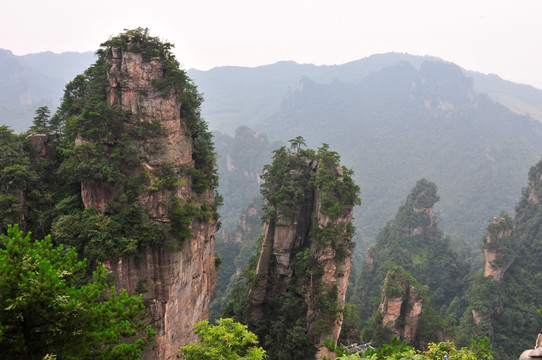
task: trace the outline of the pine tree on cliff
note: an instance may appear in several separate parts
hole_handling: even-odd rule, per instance
[[[352,182],[352,171],[340,166],[340,156],[324,145],[316,151],[302,148],[305,142],[299,137],[292,141],[290,150],[283,147],[274,152],[273,163],[264,167],[262,193],[266,199],[262,245],[257,263],[245,272],[248,284],[245,294],[246,305],[238,308],[237,316],[248,321],[250,327],[258,336],[270,359],[308,359],[321,358],[327,354],[322,342],[327,338],[336,341],[340,332],[341,314],[350,268],[351,238],[354,230],[351,224],[353,205],[361,203],[358,197],[359,187]]]
[[[486,266],[483,273],[477,274],[468,293],[469,307],[461,320],[458,342],[465,344],[472,338],[489,337],[495,347],[494,355],[496,360],[517,358],[523,350],[531,348],[542,328],[542,317],[539,312],[542,295],[542,264],[540,260],[542,254],[542,165],[541,161],[530,169],[528,176],[528,186],[523,189],[521,199],[515,209],[515,219],[504,212],[490,221],[482,247],[486,260]]]
[[[358,282],[358,287],[350,301],[359,305],[362,321],[367,325],[369,320],[377,310],[382,300],[381,292],[390,262],[401,266],[417,280],[421,286],[427,286],[428,301],[422,314],[421,322],[434,308],[437,316],[444,318],[450,315],[456,318],[461,316],[463,308],[456,309],[458,300],[454,301],[456,297],[461,298],[464,291],[465,278],[469,270],[469,264],[452,249],[450,238],[444,236],[437,226],[437,221],[433,212],[433,206],[439,199],[436,185],[422,178],[416,184],[394,218],[378,234],[376,244],[369,249]],[[445,322],[440,324],[435,319],[425,322],[429,328],[419,327],[419,331],[427,331],[426,340],[437,340],[434,336],[434,332],[448,326]]]

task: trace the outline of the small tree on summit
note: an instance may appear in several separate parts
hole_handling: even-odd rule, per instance
[[[291,149],[293,149],[298,152],[300,151],[301,147],[306,147],[305,139],[301,136],[297,136],[297,137],[288,141],[291,145]]]
[[[44,106],[40,107],[36,110],[35,115],[36,115],[33,120],[33,125],[29,129],[33,132],[39,132],[50,131],[50,111],[48,107],[47,106]]]

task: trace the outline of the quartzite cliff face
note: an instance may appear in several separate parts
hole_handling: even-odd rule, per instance
[[[143,359],[177,359],[179,347],[197,339],[193,331],[194,323],[208,318],[208,306],[217,278],[214,250],[214,237],[218,227],[217,218],[211,209],[214,205],[214,195],[212,185],[195,191],[196,181],[193,174],[197,169],[193,132],[183,115],[183,91],[193,91],[175,83],[168,87],[167,82],[178,69],[166,68],[167,59],[159,52],[145,52],[146,41],[139,30],[111,39],[101,54],[104,58],[108,85],[106,90],[108,105],[117,111],[121,120],[117,126],[122,134],[135,134],[143,129],[145,136],[131,136],[129,146],[134,152],[135,164],[121,164],[121,170],[125,178],[144,179],[134,200],[148,223],[158,229],[172,227],[173,211],[183,215],[187,224],[181,224],[190,235],[184,237],[165,231],[157,243],[151,243],[106,264],[118,280],[117,288],[124,289],[133,294],[141,293],[148,308],[147,313],[156,332],[156,345],[146,349]],[[109,211],[111,205],[127,187],[126,182],[109,182],[102,173],[97,173],[94,177],[81,183],[81,196],[86,208],[92,207],[102,212]],[[75,140],[76,146],[99,147],[111,155],[118,140],[114,142],[107,136],[98,141],[86,138],[82,135]]]
[[[395,335],[401,339],[405,339],[409,344],[414,344],[416,339],[419,319],[423,309],[423,298],[420,293],[419,286],[415,280],[401,267],[397,266],[388,271],[384,285],[383,296],[379,308],[382,318],[382,325],[391,329]]]
[[[299,297],[306,308],[306,313],[299,314],[310,343],[314,346],[316,359],[331,355],[323,345],[325,338],[337,341],[341,328],[340,313],[336,311],[343,308],[350,270],[350,251],[349,246],[353,230],[351,226],[352,211],[359,188],[352,183],[350,177],[335,161],[330,162],[326,155],[330,153],[325,147],[313,158],[302,152],[286,153],[284,149],[277,151],[273,165],[264,174],[264,193],[269,203],[267,220],[264,225],[262,243],[253,285],[250,289],[246,317],[250,323],[264,318],[268,321],[277,315],[271,309],[284,301],[286,295]]]

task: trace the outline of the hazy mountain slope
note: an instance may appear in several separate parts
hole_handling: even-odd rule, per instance
[[[274,150],[285,144],[277,142],[270,143],[265,136],[257,133],[244,126],[236,129],[234,137],[220,132],[213,132],[216,151],[218,155],[219,193],[224,196],[224,205],[220,210],[222,226],[226,231],[232,231],[236,226],[242,211],[255,195],[259,195],[262,169],[270,161]]]
[[[467,76],[472,77],[474,81],[474,88],[476,92],[485,93],[489,95],[494,100],[504,105],[514,112],[523,115],[528,115],[542,122],[542,90],[533,87],[529,85],[519,84],[504,80],[498,76],[493,74],[487,75],[478,72],[466,71]]]
[[[22,56],[17,56],[7,50],[0,49],[0,123],[11,127],[17,132],[26,131],[31,124],[36,109],[41,106],[48,105],[53,113],[59,103],[66,83],[89,66],[94,60],[94,53],[65,53],[61,54],[45,53]]]
[[[317,66],[309,64],[298,64],[294,62],[283,62],[251,68],[245,67],[218,67],[207,71],[189,70],[188,72],[205,96],[206,100],[202,110],[212,129],[232,134],[234,129],[242,125],[253,127],[280,108],[280,103],[286,93],[297,86],[301,77],[306,76],[321,84],[337,80],[348,83],[357,83],[371,73],[393,65],[401,61],[407,61],[417,69],[423,61],[440,59],[429,56],[418,56],[402,53],[386,53],[373,55],[362,59],[339,65],[331,65]],[[538,116],[542,108],[542,91],[529,86],[511,83],[494,76],[463,70],[468,76],[474,78],[474,91],[489,94],[491,98],[503,104],[519,114],[528,114],[542,121],[542,116]]]
[[[317,84],[306,78],[301,81],[299,88],[284,100],[281,111],[257,126],[256,130],[266,134],[271,138],[288,139],[302,134],[310,145],[328,143],[342,154],[345,164],[355,170],[356,181],[362,188],[363,204],[357,216],[357,227],[372,237],[400,204],[401,197],[418,178],[425,177],[439,186],[442,201],[439,207],[442,229],[450,234],[476,240],[482,235],[488,218],[498,209],[511,210],[525,181],[521,175],[542,156],[542,127],[538,122],[515,114],[483,95],[476,95],[471,82],[456,65],[439,62],[424,62],[419,70],[407,63],[401,63],[371,74],[357,84],[347,84],[336,81],[327,85]]]
[[[316,81],[325,83],[336,79],[346,82],[358,82],[372,72],[394,64],[400,61],[409,61],[417,67],[425,59],[437,59],[430,57],[422,57],[397,53],[375,55],[359,60],[340,65],[329,65],[317,66],[310,64],[300,64],[290,61],[285,61],[253,68],[241,67],[219,67],[206,71],[190,69],[188,73],[198,86],[199,90],[205,95],[205,101],[202,110],[212,129],[232,134],[234,129],[242,125],[252,127],[261,122],[266,117],[279,110],[281,102],[286,92],[297,86],[302,76],[308,76]]]
[[[21,57],[29,66],[51,77],[67,82],[72,80],[77,75],[84,71],[91,64],[96,60],[95,52],[86,52],[82,53],[74,52],[66,52],[58,54],[48,51],[50,52],[45,52],[25,55]]]

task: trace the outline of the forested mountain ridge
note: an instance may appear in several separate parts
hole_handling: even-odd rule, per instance
[[[399,62],[407,62],[418,69],[423,61],[436,61],[445,62],[445,60],[430,56],[417,56],[404,53],[383,53],[339,65],[325,65],[299,64],[292,61],[284,61],[252,68],[231,66],[218,67],[206,71],[191,69],[187,72],[199,85],[207,99],[202,108],[204,115],[211,125],[211,129],[229,133],[239,126],[245,125],[260,131],[259,125],[269,116],[280,109],[280,104],[289,89],[295,89],[302,77],[310,77],[314,82],[326,84],[335,80],[347,83],[358,83],[370,74],[394,65]],[[473,71],[461,70],[474,80],[474,90],[478,93],[487,93],[494,101],[501,101],[513,111],[521,115],[528,114],[542,122],[542,90],[526,85],[515,84],[502,79],[495,75],[488,75]]]
[[[339,65],[328,65],[318,66],[285,61],[274,64],[250,68],[232,66],[215,68],[207,71],[191,69],[187,73],[197,82],[207,99],[202,108],[205,117],[210,121],[212,129],[230,133],[239,126],[246,125],[254,128],[257,123],[277,110],[288,88],[295,88],[301,76],[307,76],[318,82],[326,83],[335,79],[347,82],[357,82],[372,72],[377,71],[401,61],[407,61],[417,68],[425,60],[440,60],[430,56],[416,56],[403,53],[375,54],[369,57]],[[13,94],[1,93],[0,104],[4,109],[2,115],[4,125],[9,125],[17,132],[26,130],[31,124],[33,109],[46,104],[54,111],[61,97],[64,85],[76,75],[88,67],[96,58],[93,52],[78,53],[74,52],[55,53],[45,52],[18,56],[5,49],[0,49],[0,68],[4,85],[11,82],[10,89],[19,89]],[[541,90],[525,85],[516,84],[502,79],[495,75],[488,75],[472,71],[465,71],[468,76],[473,78],[475,91],[488,94],[493,99],[502,103],[518,114],[528,114],[542,122],[542,111]],[[8,97],[13,95],[32,102],[32,107],[27,109],[21,108],[18,100]],[[244,105],[234,99],[245,99]]]
[[[515,115],[501,105],[492,101],[486,96],[476,94],[471,82],[456,65],[440,62],[423,62],[418,70],[408,63],[402,62],[369,75],[359,83],[353,84],[336,81],[329,84],[319,84],[305,77],[298,89],[285,98],[282,108],[257,129],[272,138],[289,137],[302,131],[306,138],[317,143],[324,141],[337,148],[348,166],[366,171],[358,171],[356,180],[364,190],[364,206],[356,216],[364,221],[356,227],[371,238],[383,224],[383,219],[390,218],[401,197],[419,177],[430,178],[439,185],[441,197],[439,208],[442,229],[453,236],[476,241],[482,234],[486,219],[490,217],[495,206],[507,210],[511,209],[523,184],[521,175],[542,155],[540,123],[528,117]]]

